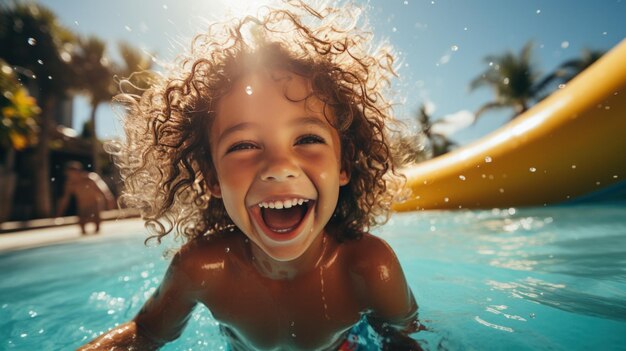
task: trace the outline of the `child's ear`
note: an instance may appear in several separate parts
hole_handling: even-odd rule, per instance
[[[215,172],[208,172],[208,173],[205,179],[207,186],[209,191],[213,197],[220,198],[222,197],[221,188],[217,179],[217,176],[213,173]]]
[[[350,179],[350,175],[349,174],[346,170],[342,169],[339,175],[339,182],[340,186],[343,186],[348,184]]]
[[[209,185],[209,191],[210,191],[212,196],[217,198],[221,198],[222,197],[221,190],[219,183],[214,183],[216,184]]]

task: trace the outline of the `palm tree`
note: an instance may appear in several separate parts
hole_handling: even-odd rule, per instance
[[[118,47],[121,55],[124,61],[124,66],[117,69],[117,75],[121,78],[127,80],[120,88],[122,92],[130,94],[140,95],[158,79],[156,73],[150,70],[152,66],[152,61],[149,55],[141,52],[127,42],[120,42]]]
[[[37,160],[34,171],[35,205],[35,214],[40,217],[45,217],[51,215],[51,200],[49,178],[50,167],[49,162],[49,136],[53,121],[54,110],[59,100],[67,96],[70,90],[76,86],[75,76],[71,63],[71,53],[75,39],[73,34],[59,24],[55,14],[43,6],[31,3],[26,4],[12,3],[12,5],[0,4],[0,53],[5,60],[21,74],[20,81],[37,89],[30,89],[32,94],[36,97],[42,112],[39,119],[39,140],[35,152]]]
[[[540,74],[532,62],[532,42],[528,42],[517,55],[509,51],[502,55],[490,55],[485,58],[490,67],[470,83],[470,90],[485,86],[492,88],[495,94],[495,101],[489,102],[480,107],[475,114],[477,120],[479,116],[488,110],[506,108],[511,108],[515,111],[511,118],[512,118],[526,111],[533,102],[536,101],[540,90],[543,88],[538,81]]]
[[[432,129],[436,124],[441,123],[441,120],[433,121],[424,104],[422,104],[416,116],[416,121],[431,144],[432,153],[432,157],[436,157],[444,154],[452,150],[457,144],[446,136],[442,134],[433,132]]]
[[[580,57],[568,60],[559,65],[555,70],[544,78],[538,85],[540,90],[542,90],[551,83],[556,82],[556,84],[564,84],[568,82],[591,65],[606,53],[605,51],[597,50],[583,49]]]
[[[74,56],[74,61],[80,81],[81,88],[89,97],[91,110],[89,127],[91,128],[89,135],[92,143],[92,169],[97,173],[101,173],[101,169],[98,154],[99,156],[100,145],[96,132],[96,112],[99,105],[103,102],[110,101],[116,92],[116,87],[114,83],[114,72],[105,54],[106,47],[103,41],[95,37],[80,38],[77,52]]]

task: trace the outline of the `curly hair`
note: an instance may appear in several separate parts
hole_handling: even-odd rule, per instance
[[[120,202],[126,206],[139,208],[152,235],[147,239],[156,238],[159,243],[164,236],[173,231],[187,240],[235,227],[220,198],[211,196],[207,183],[214,171],[211,157],[208,131],[215,116],[216,106],[237,79],[253,69],[284,69],[311,81],[311,95],[322,101],[326,118],[339,133],[341,144],[341,164],[351,177],[349,183],[340,189],[338,204],[326,230],[341,241],[358,237],[373,226],[383,223],[388,219],[390,207],[399,179],[387,132],[393,122],[391,105],[386,97],[394,71],[394,58],[390,48],[383,44],[375,48],[371,47],[372,35],[359,20],[360,9],[350,5],[339,8],[314,9],[300,1],[288,1],[283,9],[263,8],[258,15],[211,25],[206,33],[195,36],[190,52],[179,58],[175,69],[141,95],[121,94],[114,99],[127,108],[124,124],[126,141],[108,146],[120,170],[125,186]],[[330,109],[333,119],[325,113]]]

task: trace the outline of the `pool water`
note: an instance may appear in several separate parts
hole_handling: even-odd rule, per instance
[[[396,252],[420,307],[420,320],[429,329],[412,335],[428,350],[537,350],[581,350],[585,349],[626,350],[626,203],[613,203],[556,207],[448,212],[423,212],[394,215],[389,223],[374,232],[389,242]],[[33,350],[66,350],[75,348],[115,325],[131,319],[158,285],[169,261],[163,258],[163,250],[177,244],[169,242],[159,247],[144,247],[141,232],[112,240],[104,236],[91,240],[0,254],[0,349]],[[206,308],[198,307],[182,336],[162,350],[217,350],[227,348],[216,323]]]

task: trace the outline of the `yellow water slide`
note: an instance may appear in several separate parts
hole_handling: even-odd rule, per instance
[[[408,178],[407,186],[412,193],[407,200],[393,205],[396,211],[410,211],[426,209],[490,208],[495,207],[532,206],[563,202],[601,189],[626,179],[626,40],[624,40],[594,64],[562,88],[508,124],[479,140],[445,155],[419,164],[403,172]]]

